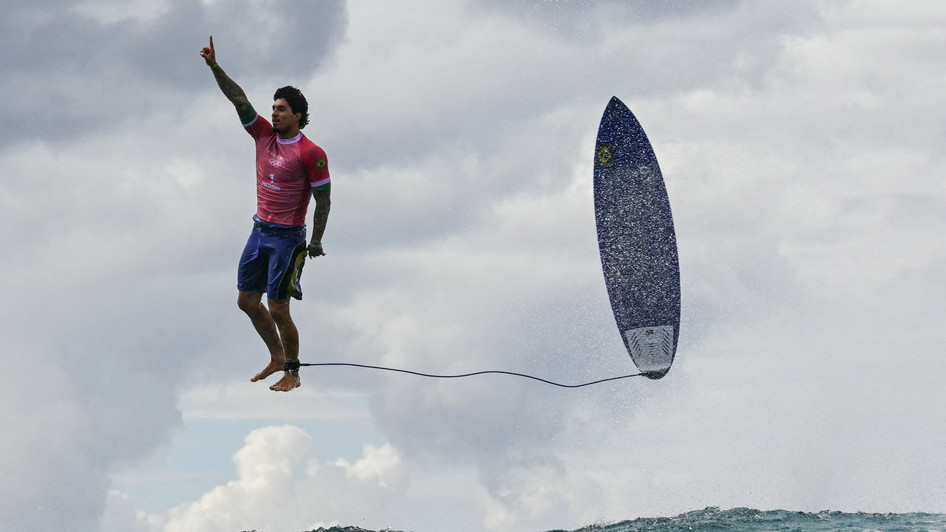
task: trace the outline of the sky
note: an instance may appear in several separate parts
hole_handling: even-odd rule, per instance
[[[0,27],[0,211],[1,267],[8,296],[0,311],[0,351],[7,381],[0,389],[0,522],[4,531],[303,531],[334,524],[416,531],[485,531],[566,529],[716,506],[803,511],[946,512],[946,388],[942,387],[946,277],[946,69],[946,6],[936,1],[631,1],[135,0],[3,0]],[[276,87],[296,84],[310,101],[311,122],[303,132],[328,152],[334,204],[323,242],[327,253],[305,267],[303,300],[291,306],[301,334],[301,361],[376,364],[437,374],[506,369],[570,384],[635,372],[611,316],[597,252],[592,197],[593,147],[600,116],[612,95],[623,99],[647,131],[666,181],[677,233],[682,281],[682,322],[676,362],[663,380],[631,379],[570,391],[500,374],[448,381],[350,368],[303,368],[301,389],[282,395],[248,379],[268,362],[265,348],[236,304],[235,268],[255,213],[253,144],[198,53],[213,34],[219,63],[265,115]]]

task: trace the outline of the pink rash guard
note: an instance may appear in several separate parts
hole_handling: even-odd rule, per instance
[[[257,188],[257,217],[266,222],[291,226],[303,226],[313,188],[329,185],[330,178],[325,151],[301,133],[292,139],[280,139],[267,120],[257,114],[255,118],[243,126],[256,142]]]

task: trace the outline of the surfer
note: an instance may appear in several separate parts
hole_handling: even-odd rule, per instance
[[[200,55],[210,68],[220,89],[234,106],[245,129],[256,141],[257,214],[253,217],[254,225],[240,260],[238,272],[238,307],[247,314],[270,352],[270,363],[250,380],[255,383],[283,370],[283,377],[269,388],[275,391],[290,391],[300,386],[299,369],[299,334],[290,314],[290,299],[301,299],[301,275],[306,256],[315,258],[325,254],[321,242],[330,210],[330,179],[325,152],[299,131],[308,123],[308,104],[301,92],[290,85],[275,92],[270,123],[255,111],[241,87],[226,75],[217,63],[212,35],[208,47],[201,48]],[[306,217],[310,197],[316,201],[311,239],[306,245]],[[261,302],[264,292],[267,297],[267,306]]]

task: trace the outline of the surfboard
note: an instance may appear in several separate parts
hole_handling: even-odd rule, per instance
[[[596,141],[594,165],[594,202],[599,248],[605,282],[616,323],[630,357],[643,375],[658,380],[668,372],[675,356],[679,335],[680,313],[680,278],[677,246],[669,199],[656,156],[642,127],[631,111],[616,96],[607,105],[601,120]]]

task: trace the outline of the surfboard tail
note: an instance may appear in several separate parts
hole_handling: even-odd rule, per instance
[[[667,373],[673,361],[675,352],[675,329],[673,325],[661,325],[650,327],[641,327],[625,331],[625,339],[631,358],[642,374],[653,379],[659,379]]]

